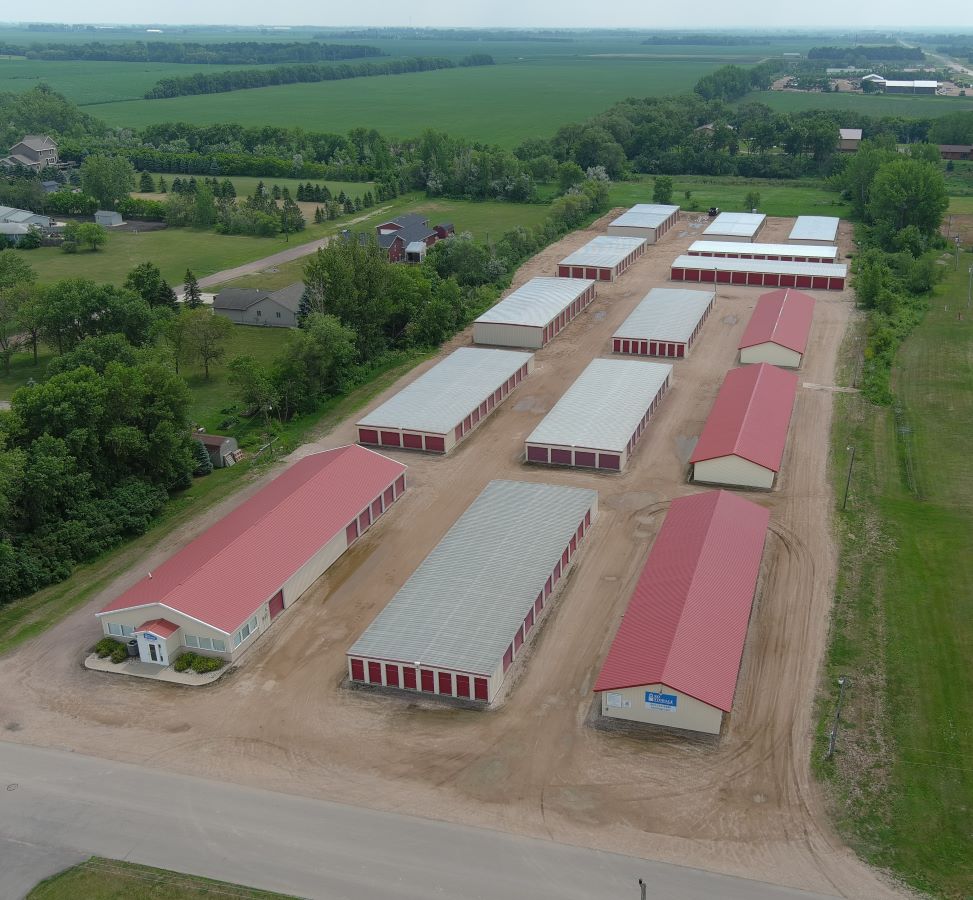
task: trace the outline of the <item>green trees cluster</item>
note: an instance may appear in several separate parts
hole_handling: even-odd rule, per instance
[[[135,185],[135,169],[128,160],[121,156],[96,153],[86,157],[80,168],[82,190],[97,201],[102,209],[113,210],[119,201],[127,197]]]

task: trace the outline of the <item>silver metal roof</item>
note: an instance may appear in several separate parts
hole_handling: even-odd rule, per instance
[[[496,480],[489,483],[350,649],[349,655],[393,660],[489,675],[493,673],[587,511],[596,503],[596,491],[545,484]]]
[[[682,289],[653,288],[639,305],[614,333],[614,337],[629,339],[687,342],[710,304],[715,297],[715,291]]]
[[[655,204],[637,204],[610,223],[613,226],[653,228],[660,226],[675,213],[679,212],[680,206]]]
[[[359,425],[370,427],[396,427],[446,435],[489,395],[497,389],[533,356],[529,353],[506,350],[464,347],[458,349],[377,408],[358,421]]]
[[[601,235],[596,237],[580,248],[561,260],[562,265],[601,267],[613,267],[618,264],[641,245],[645,244],[645,239],[636,237]]]
[[[622,452],[642,418],[672,370],[672,365],[638,360],[594,359],[526,440],[532,443]]]
[[[719,214],[707,228],[703,231],[703,235],[719,236],[720,235],[751,236],[757,232],[764,222],[766,218],[765,214],[726,212]]]
[[[790,240],[820,240],[826,242],[833,242],[836,238],[840,219],[836,217],[812,216],[798,216],[789,236]]]
[[[793,256],[798,255],[815,256],[836,259],[838,252],[836,247],[828,245],[816,246],[812,245],[779,244],[708,241],[694,241],[688,250],[705,255],[711,255],[719,253],[760,253],[768,255]]]
[[[843,277],[847,276],[847,266],[843,264],[795,262],[791,261],[762,260],[681,255],[671,263],[673,268],[696,269],[711,269],[719,271],[792,274]]]
[[[551,277],[538,277],[532,279],[500,301],[477,319],[475,323],[496,323],[543,327],[556,317],[596,282],[586,279]]]

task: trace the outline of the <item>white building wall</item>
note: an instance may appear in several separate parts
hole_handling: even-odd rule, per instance
[[[773,486],[776,472],[735,455],[727,456],[698,462],[694,464],[692,481],[712,484],[754,488],[770,490]]]
[[[636,237],[645,239],[649,243],[655,244],[657,237],[657,229],[653,227],[624,226],[609,224],[606,229],[606,233],[613,236],[617,236]]]
[[[543,327],[484,322],[474,324],[473,337],[474,343],[497,346],[520,348],[539,349],[543,342]]]
[[[283,585],[284,602],[285,608],[293,603],[336,561],[347,548],[347,541],[344,528],[326,544],[303,566],[294,573]]]
[[[654,684],[601,692],[601,713],[607,717],[716,735],[720,733],[723,714],[722,710],[704,703],[695,698],[660,684]],[[646,704],[646,692],[669,695],[676,697],[675,708],[664,708]]]
[[[740,354],[740,360],[742,364],[768,363],[779,367],[792,368],[799,368],[802,363],[802,354],[793,350],[772,342],[765,343],[741,349]]]

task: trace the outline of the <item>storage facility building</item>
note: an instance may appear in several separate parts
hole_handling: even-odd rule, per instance
[[[458,349],[356,423],[359,442],[363,444],[447,453],[496,408],[533,369],[533,355],[525,352],[466,347]]]
[[[474,321],[473,340],[478,344],[538,349],[542,347],[592,302],[595,296],[595,284],[594,280],[554,277],[540,277],[532,279],[503,299]]]
[[[762,363],[731,370],[726,376],[691,457],[692,481],[748,488],[771,489],[781,465],[798,384],[797,376],[768,364]]]
[[[638,581],[593,690],[600,694],[601,712],[606,717],[716,735],[720,733],[724,714],[732,710],[769,522],[769,511],[729,492],[713,491],[674,499]]]
[[[702,233],[704,238],[720,241],[754,241],[766,222],[766,215],[758,213],[747,213],[723,212],[718,215]]]
[[[233,661],[239,658],[287,607],[291,606],[348,548],[384,514],[406,489],[406,466],[366,448],[352,445],[305,456],[98,612],[105,635],[137,641],[140,661],[166,666],[185,650]]]
[[[840,221],[839,217],[814,216],[798,216],[788,238],[790,244],[813,245],[832,244],[836,242]]]
[[[764,294],[759,298],[739,345],[741,363],[754,364],[762,362],[789,368],[797,368],[801,366],[808,341],[813,318],[815,302],[811,296],[795,290],[783,289]]]
[[[593,279],[597,281],[613,281],[640,257],[644,254],[647,244],[645,238],[614,236],[598,236],[562,260],[558,266],[558,276]]]
[[[834,263],[807,263],[776,260],[737,259],[683,255],[674,260],[671,269],[671,280],[679,281],[772,287],[792,287],[825,290],[843,290],[847,279],[847,265]]]
[[[837,261],[838,251],[836,247],[824,245],[810,246],[796,246],[792,244],[777,244],[706,241],[695,241],[687,251],[687,255],[726,258],[774,260],[804,262],[833,263]]]
[[[654,288],[616,331],[612,338],[613,352],[644,356],[683,357],[687,356],[714,304],[716,294],[712,291],[685,289]]]
[[[594,359],[526,440],[526,460],[530,462],[620,471],[624,469],[651,416],[671,383],[672,365],[647,361]]]
[[[514,661],[552,601],[552,595],[569,570],[597,512],[597,491],[542,484],[493,480],[463,514],[347,653],[349,679],[355,682],[490,703],[494,701]]]
[[[637,204],[610,223],[606,230],[609,235],[618,236],[642,237],[650,244],[655,243],[678,222],[680,206],[653,204]]]

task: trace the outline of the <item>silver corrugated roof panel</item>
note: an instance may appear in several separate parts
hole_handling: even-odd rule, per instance
[[[672,365],[646,361],[595,359],[587,367],[526,440],[532,443],[623,452],[634,431],[672,370]]]
[[[395,427],[439,434],[446,434],[532,357],[530,353],[504,350],[464,347],[458,349],[380,406],[359,420],[358,424],[368,427]]]
[[[674,214],[679,212],[680,206],[654,204],[637,204],[610,223],[613,226],[653,228],[660,226]]]
[[[553,277],[538,277],[530,280],[476,319],[476,323],[496,323],[543,327],[550,322],[595,283],[591,280]]]
[[[746,253],[787,256],[801,255],[814,256],[837,259],[837,247],[826,245],[817,246],[808,245],[754,243],[707,241],[694,241],[688,250],[705,256],[721,253]]]
[[[614,333],[615,338],[687,342],[715,296],[715,292],[702,290],[653,288],[639,305]]]
[[[348,655],[395,660],[491,676],[501,662],[503,655],[586,513],[597,501],[596,491],[543,484],[497,480],[490,482],[351,648]]]
[[[833,242],[836,238],[840,219],[836,217],[812,216],[798,216],[789,236],[790,240],[820,240],[826,242]]]
[[[720,235],[751,236],[757,232],[764,222],[766,218],[765,214],[725,212],[719,214],[709,226],[703,231],[703,235],[719,236]]]
[[[562,265],[602,267],[614,267],[646,241],[642,238],[619,236],[602,235],[596,237],[580,248],[561,260]]]
[[[694,269],[711,269],[719,271],[793,274],[838,277],[847,277],[847,266],[843,264],[764,260],[681,255],[671,263],[673,268]]]

